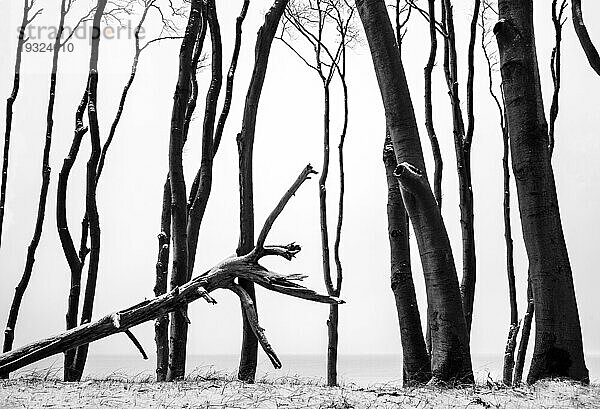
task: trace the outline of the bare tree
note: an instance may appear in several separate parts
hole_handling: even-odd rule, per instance
[[[240,217],[240,236],[237,251],[238,257],[247,254],[252,250],[254,241],[253,173],[253,154],[256,120],[260,98],[266,74],[272,42],[276,34],[278,25],[289,0],[275,0],[265,17],[264,23],[258,31],[255,49],[255,60],[252,74],[245,101],[241,130],[237,137],[239,161]],[[257,360],[258,340],[247,317],[246,311],[242,304],[243,334],[240,363],[238,373],[238,378],[243,381],[254,382],[256,372]],[[256,300],[253,282],[241,278],[239,284],[249,296],[256,310]]]
[[[25,32],[26,28],[42,11],[42,9],[36,10],[30,18],[30,14],[35,4],[35,0],[24,0],[23,13],[21,24],[19,28],[19,36],[17,42],[13,84],[13,88],[6,104],[6,119],[3,151],[2,174],[0,188],[0,247],[2,240],[3,223],[5,210],[6,193],[8,177],[9,160],[11,133],[12,129],[13,107],[18,95],[20,86],[21,65],[23,48],[26,41]]]
[[[533,0],[499,0],[499,20],[494,29],[499,47],[507,127],[510,138],[512,163],[516,181],[523,234],[529,259],[529,274],[535,306],[536,334],[535,348],[528,378],[529,384],[547,377],[562,376],[589,383],[589,373],[585,365],[579,317],[570,262],[563,232],[548,144],[548,129],[544,113],[535,46],[533,23]]]
[[[45,217],[46,203],[51,171],[49,161],[53,132],[55,99],[59,56],[74,32],[80,24],[88,18],[91,12],[82,17],[68,36],[63,39],[65,19],[74,4],[74,0],[63,0],[60,5],[59,20],[57,34],[52,47],[52,62],[47,112],[46,117],[46,130],[42,162],[42,181],[40,191],[37,216],[32,240],[28,248],[25,267],[22,277],[16,288],[8,319],[3,349],[5,352],[11,349],[14,337],[14,331],[17,321],[22,299],[30,281],[35,261],[35,254],[40,241]]]
[[[562,28],[566,20],[562,17],[567,6],[567,0],[562,0],[560,6],[558,5],[557,0],[552,0],[552,20],[555,32],[555,45],[552,51],[551,58],[551,70],[554,88],[550,111],[549,130],[548,136],[549,138],[549,146],[550,156],[552,156],[555,142],[555,126],[559,111],[559,98],[561,83],[561,54]]]
[[[326,288],[329,295],[339,297],[341,288],[343,274],[339,251],[343,218],[345,180],[344,175],[343,149],[348,123],[348,91],[346,81],[346,49],[355,36],[351,24],[355,9],[344,0],[309,0],[301,3],[297,2],[288,5],[284,14],[285,18],[282,33],[278,38],[309,68],[315,72],[320,80],[323,90],[323,166],[319,182],[319,207],[323,271]],[[338,148],[340,175],[340,192],[338,204],[338,218],[334,248],[334,257],[336,268],[335,285],[332,277],[327,214],[326,185],[329,172],[330,150],[331,85],[335,77],[341,80],[344,104],[344,117],[340,141]],[[337,305],[331,305],[328,320],[327,382],[329,386],[337,385],[338,322],[339,318]],[[302,48],[293,43],[294,34],[299,34],[305,44],[310,47],[311,57],[305,57]]]
[[[171,288],[174,289],[186,283],[187,279],[188,250],[187,245],[187,195],[183,170],[183,159],[184,127],[187,105],[191,94],[190,87],[192,72],[192,58],[201,20],[201,0],[192,0],[190,13],[187,26],[180,50],[179,59],[179,76],[174,96],[169,149],[169,177],[171,192],[173,259],[171,282]],[[185,356],[187,337],[187,314],[181,309],[171,315],[170,353],[167,379],[171,380],[183,378],[185,370]]]
[[[471,175],[471,148],[474,131],[474,97],[473,93],[474,79],[474,51],[481,0],[474,0],[474,10],[470,26],[470,32],[467,61],[468,67],[467,98],[467,129],[465,129],[459,94],[458,66],[452,0],[442,0],[442,25],[446,34],[444,45],[444,70],[451,103],[453,124],[453,129],[459,185],[459,195],[462,242],[463,270],[461,286],[461,294],[468,334],[470,331],[472,319],[476,277],[476,260],[474,226],[473,193]]]
[[[581,0],[571,0],[572,12],[572,17],[574,28],[590,65],[599,76],[600,74],[600,56],[590,37],[584,22],[581,3]]]
[[[428,181],[412,103],[404,70],[385,5],[382,0],[356,0],[356,5],[365,30],[379,84],[385,110],[387,127],[390,133],[398,166],[394,174],[398,179],[402,189],[402,197],[411,220],[419,248],[427,287],[428,311],[431,329],[432,351],[432,373],[435,380],[446,381],[452,380],[469,383],[473,382],[468,336],[462,307],[459,287],[450,244],[441,214]]]
[[[509,160],[509,137],[505,121],[505,114],[503,104],[495,89],[494,78],[494,73],[497,69],[499,63],[497,53],[488,49],[494,39],[490,39],[492,32],[488,24],[488,12],[493,12],[497,17],[497,12],[489,1],[483,1],[481,9],[481,19],[480,26],[482,30],[481,47],[487,64],[488,76],[488,91],[497,108],[499,116],[499,126],[502,134],[503,146],[502,168],[503,172],[503,213],[506,256],[506,268],[508,281],[510,313],[510,323],[504,355],[503,372],[503,383],[509,387],[513,382],[513,371],[515,364],[515,353],[517,338],[520,327],[516,290],[516,285],[514,265],[514,254],[512,234],[511,213],[510,169]]]

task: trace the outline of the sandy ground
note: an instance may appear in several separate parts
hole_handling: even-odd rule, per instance
[[[600,408],[600,386],[596,385],[587,387],[567,382],[541,382],[532,387],[504,388],[492,383],[459,389],[444,389],[432,387],[401,389],[399,385],[388,384],[362,388],[351,384],[335,388],[324,387],[319,381],[309,379],[287,378],[264,380],[253,385],[243,384],[228,376],[199,376],[183,382],[171,383],[157,383],[139,379],[134,381],[121,379],[87,380],[80,383],[68,383],[36,377],[24,378],[0,382],[0,408],[7,408],[505,408]]]

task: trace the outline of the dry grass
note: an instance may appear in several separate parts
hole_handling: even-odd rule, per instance
[[[253,385],[238,382],[232,374],[204,370],[191,374],[186,381],[174,383],[154,383],[147,374],[129,380],[115,373],[104,380],[91,379],[78,383],[65,383],[57,380],[58,372],[48,371],[22,374],[18,379],[0,382],[0,408],[220,408],[454,408],[600,408],[600,385],[586,387],[575,383],[560,381],[541,382],[531,387],[505,388],[491,382],[473,387],[454,389],[427,387],[402,389],[398,384],[375,385],[366,389],[350,384],[335,388],[325,387],[320,380],[295,377],[265,378]]]

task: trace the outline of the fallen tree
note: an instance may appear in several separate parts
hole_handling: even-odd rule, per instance
[[[217,303],[210,293],[217,289],[229,289],[238,295],[252,329],[262,347],[276,369],[281,368],[281,363],[259,324],[256,310],[249,294],[235,281],[242,279],[250,281],[272,291],[312,301],[331,304],[343,304],[339,298],[320,294],[297,283],[307,277],[299,274],[282,275],[268,270],[258,263],[264,256],[278,256],[290,260],[302,249],[295,242],[287,245],[265,245],[265,241],[275,221],[291,198],[311,175],[317,173],[308,164],[268,217],[260,233],[255,248],[249,253],[242,256],[232,256],[213,267],[203,274],[161,296],[139,303],[133,306],[105,316],[97,321],[82,325],[60,334],[34,342],[0,355],[0,374],[9,373],[40,360],[121,332],[127,332],[130,328],[172,312],[183,312],[188,304],[201,298],[212,304]],[[185,319],[189,321],[186,314]]]

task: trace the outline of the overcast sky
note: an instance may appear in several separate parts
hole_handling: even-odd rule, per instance
[[[97,191],[103,241],[94,314],[95,318],[153,296],[163,182],[167,171],[170,116],[177,74],[179,41],[166,41],[145,51]],[[349,53],[350,120],[346,145],[346,209],[341,251],[344,274],[342,297],[348,303],[340,308],[340,354],[397,353],[401,351],[397,317],[389,281],[389,254],[386,213],[386,185],[382,154],[385,126],[383,108],[366,41]],[[565,235],[572,265],[586,352],[600,353],[600,329],[597,256],[600,225],[600,172],[598,126],[600,122],[600,80],[588,66],[569,19],[564,29],[562,90],[553,161]],[[311,163],[320,171],[322,158],[322,93],[318,76],[307,68],[281,43],[275,40],[260,105],[256,134],[254,175],[257,228],[306,163]],[[502,213],[502,143],[496,108],[487,91],[487,71],[478,40],[476,49],[475,108],[476,119],[472,158],[478,272],[471,344],[474,353],[502,353],[509,324],[509,314]],[[14,111],[8,189],[0,263],[0,324],[4,327],[14,287],[22,275],[27,247],[33,231],[38,200],[51,53],[23,53],[21,89]],[[24,298],[14,345],[20,345],[64,330],[69,272],[57,235],[55,213],[57,176],[73,136],[74,112],[85,87],[89,49],[88,41],[73,39],[74,51],[60,54],[54,136],[51,154],[52,175],[44,228],[31,283]],[[240,129],[243,104],[253,64],[255,34],[271,1],[252,1],[246,20],[231,112],[214,166],[213,189],[201,230],[195,275],[235,252],[238,236],[237,150],[234,139]],[[274,348],[281,353],[325,353],[328,307],[258,289],[259,318]],[[269,242],[299,242],[304,249],[292,263],[273,259],[264,262],[277,271],[307,273],[307,286],[325,292],[321,269],[317,184],[315,178],[304,185],[275,224]],[[216,291],[216,307],[200,301],[190,306],[191,325],[188,351],[193,354],[238,353],[241,341],[238,297],[227,291]],[[444,158],[443,214],[459,272],[462,266],[457,182],[449,100],[439,58],[434,74],[434,119]],[[106,137],[130,69],[134,41],[125,38],[101,41],[98,109],[102,139]],[[404,43],[403,57],[430,174],[433,168],[430,145],[423,124],[423,71],[429,48],[427,23],[414,13]],[[22,10],[22,1],[0,1],[0,53],[3,57],[0,74],[0,96],[6,99],[12,86],[15,43]],[[552,89],[549,60],[554,38],[550,14],[551,0],[536,1],[535,20],[542,86],[548,114]],[[85,163],[89,155],[89,139],[86,135],[69,184],[69,223],[76,242],[84,209]],[[188,187],[199,165],[202,114],[209,71],[200,74],[200,98],[184,155]],[[516,192],[513,185],[513,229],[520,314],[524,313],[527,265],[519,222]],[[232,51],[235,19],[242,1],[218,1],[226,71]],[[463,102],[466,71],[466,46],[472,9],[457,0],[455,10]],[[125,336],[115,336],[93,344],[91,354],[135,353]],[[337,149],[333,149],[329,183],[330,226],[337,217]],[[583,9],[592,38],[600,45],[600,25],[593,19],[600,14],[600,3],[588,0]],[[33,23],[43,27],[58,24],[59,1],[39,0],[45,12]],[[414,242],[412,259],[421,314],[426,313],[422,270]],[[337,84],[332,104],[332,148],[337,147],[342,107]],[[148,323],[134,330],[149,352],[153,350],[153,325]],[[81,0],[66,23],[72,26],[91,1]],[[156,31],[157,22],[155,15],[148,21],[148,37]],[[134,27],[140,15],[130,16]]]

